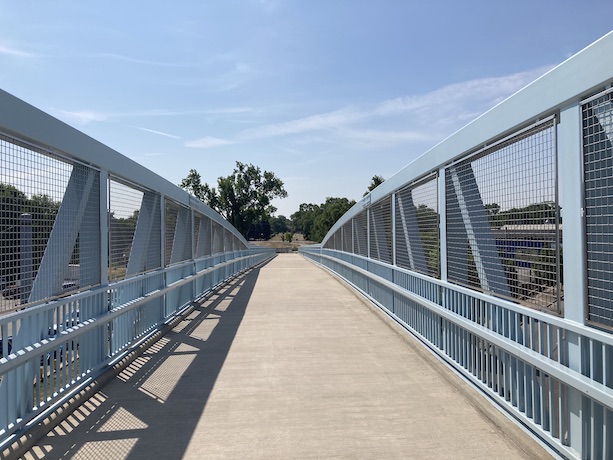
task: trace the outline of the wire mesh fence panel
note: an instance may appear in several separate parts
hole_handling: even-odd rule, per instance
[[[138,240],[145,248],[145,252],[144,265],[140,267],[141,272],[148,271],[160,268],[162,265],[162,232],[161,201],[161,196],[156,193],[147,191],[144,197],[144,201],[143,205],[147,205],[148,218],[144,220],[142,211],[139,215],[138,229],[143,229],[142,236],[138,233]]]
[[[392,263],[392,219],[391,196],[387,196],[370,207],[370,257],[377,260],[388,263]]]
[[[194,213],[194,235],[195,253],[196,257],[202,257],[211,254],[211,219],[198,213]]]
[[[191,244],[192,238],[191,211],[186,207],[178,204],[166,198],[165,203],[165,260],[166,266],[187,260],[192,257],[192,248]]]
[[[322,247],[327,249],[331,249],[331,246],[333,242],[333,238],[329,238],[328,240],[323,243]]]
[[[217,222],[212,222],[212,253],[215,254],[223,252],[223,235],[222,233],[223,229]]]
[[[120,182],[116,180],[110,180],[109,185],[109,270],[108,274],[109,280],[114,281],[126,278],[127,269],[136,229],[139,212],[143,199],[143,192]]]
[[[339,230],[330,236],[327,241],[323,244],[323,247],[329,249],[337,249],[337,243]]]
[[[224,252],[232,251],[232,236],[230,232],[228,230],[225,229],[223,230]]]
[[[91,287],[99,284],[101,277],[100,253],[101,249],[100,242],[100,231],[101,227],[100,216],[100,177],[99,172],[82,165],[74,165],[71,177],[74,178],[78,170],[79,180],[90,182],[87,193],[88,197],[79,197],[79,193],[84,193],[85,185],[77,185],[77,199],[73,206],[85,205],[81,212],[75,210],[70,214],[79,220],[78,224],[70,223],[78,233],[70,260],[68,270],[65,274],[62,283],[61,292],[66,293],[81,288]]]
[[[165,247],[164,256],[165,266],[170,265],[171,261],[174,238],[176,228],[179,209],[179,206],[170,200],[165,200],[165,210],[164,233],[165,240],[164,249]]]
[[[613,327],[613,269],[611,265],[613,251],[613,92],[608,91],[584,104],[582,108],[583,116],[583,143],[585,214],[587,258],[587,284],[588,320],[610,328]]]
[[[72,162],[45,150],[27,144],[7,136],[0,135],[0,311],[6,311],[26,304],[77,290],[81,284],[89,286],[100,283],[100,256],[85,256],[84,251],[91,251],[99,255],[100,240],[99,207],[99,173],[91,168]]]
[[[417,271],[435,277],[440,277],[440,260],[439,219],[437,197],[437,181],[435,177],[419,184],[411,185],[400,190],[396,194],[396,264],[401,267]]]
[[[342,250],[345,252],[353,252],[353,245],[352,240],[353,236],[352,227],[352,220],[343,225],[342,230]]]
[[[368,256],[368,243],[367,220],[367,211],[363,211],[353,219],[354,245],[354,252],[357,254],[365,257]]]
[[[242,242],[240,240],[237,236],[233,236],[233,249],[236,251],[244,249]]]
[[[556,161],[556,130],[555,119],[551,119],[520,132],[446,169],[447,268],[449,280],[514,300],[523,304],[560,311],[562,294],[561,208],[558,201]]]

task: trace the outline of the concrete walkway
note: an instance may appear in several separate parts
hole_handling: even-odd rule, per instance
[[[27,453],[27,459],[170,459],[249,458],[272,459],[331,458],[408,459],[491,459],[550,458],[548,454],[392,322],[325,271],[296,254],[282,254],[263,267],[235,281],[197,309]]]

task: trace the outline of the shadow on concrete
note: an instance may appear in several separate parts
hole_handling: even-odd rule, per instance
[[[186,318],[133,362],[110,383],[79,408],[44,438],[27,454],[27,458],[39,459],[98,458],[129,459],[149,459],[154,458],[179,459],[183,457],[225,361],[243,318],[260,272],[261,266],[232,281],[195,308]]]

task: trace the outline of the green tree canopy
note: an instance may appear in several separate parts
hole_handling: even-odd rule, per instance
[[[0,277],[11,282],[17,279],[19,272],[20,257],[19,248],[21,214],[31,214],[32,220],[32,233],[33,271],[37,270],[46,247],[60,204],[47,195],[43,194],[34,194],[29,199],[25,193],[10,184],[0,183]]]
[[[271,233],[276,234],[282,234],[291,230],[291,221],[286,217],[282,215],[277,216],[279,217],[274,216],[271,218],[269,220],[271,231]]]
[[[319,205],[303,203],[299,207],[298,211],[291,215],[292,226],[294,231],[302,233],[307,240],[311,240],[311,234],[315,218],[321,211],[320,207]]]
[[[299,211],[291,215],[293,225],[295,230],[303,233],[306,239],[318,242],[321,242],[329,230],[341,216],[345,214],[356,202],[345,198],[336,198],[328,197],[325,203],[318,205],[304,203],[300,205]]]
[[[271,199],[288,197],[283,182],[273,172],[265,171],[251,164],[247,165],[237,161],[235,169],[231,175],[218,178],[216,188],[202,183],[200,175],[195,169],[191,169],[187,177],[182,180],[180,186],[207,204],[218,212],[246,237],[252,224],[268,220],[277,209],[271,204]]]
[[[378,175],[374,175],[371,179],[371,182],[369,186],[368,185],[368,190],[362,195],[365,196],[370,192],[383,183],[385,180],[382,176]]]

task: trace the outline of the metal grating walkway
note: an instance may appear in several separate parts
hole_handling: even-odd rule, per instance
[[[313,458],[434,458],[438,459],[549,458],[547,453],[449,370],[394,324],[323,270],[296,254],[281,254],[262,268],[249,272],[206,301],[45,437],[25,457],[29,459],[79,458],[84,459],[163,459],[254,458],[276,459]]]

